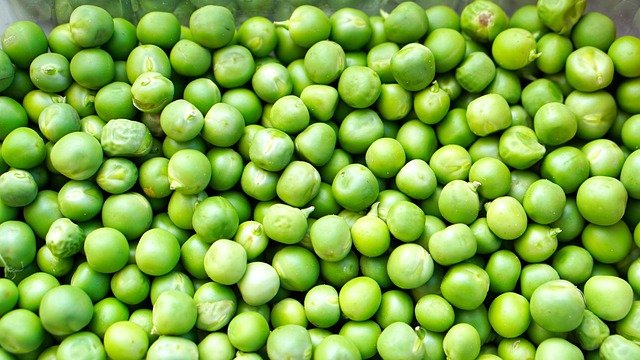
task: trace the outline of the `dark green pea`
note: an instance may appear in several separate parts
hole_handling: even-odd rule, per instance
[[[138,45],[130,52],[127,58],[126,69],[127,77],[130,83],[134,83],[138,77],[143,73],[151,71],[159,73],[166,77],[170,77],[172,71],[169,57],[159,46],[148,44],[146,45]]]
[[[203,75],[210,69],[212,61],[212,56],[209,50],[192,40],[183,39],[178,41],[171,48],[169,59],[173,68],[177,74],[185,76],[195,77]]]
[[[72,80],[69,68],[69,60],[60,54],[54,53],[45,53],[38,56],[31,62],[29,70],[31,80],[36,87],[47,92],[61,92],[67,89],[71,84]]]
[[[23,69],[27,69],[32,61],[39,55],[47,52],[48,43],[46,35],[41,26],[32,21],[24,20],[15,22],[6,27],[2,34],[1,42],[3,51],[7,54],[13,63],[18,67]]]
[[[95,106],[94,106],[96,91],[88,89],[76,83],[72,83],[65,92],[65,96],[66,102],[70,105],[77,111],[79,116],[83,117],[95,114]]]
[[[292,40],[291,35],[288,29],[280,26],[276,26],[275,32],[277,39],[277,43],[274,52],[278,59],[285,65],[289,64],[295,60],[303,59],[307,49],[297,44]]]
[[[500,158],[498,149],[499,145],[499,137],[494,135],[494,136],[481,137],[476,139],[470,146],[468,150],[473,162],[477,161],[482,158],[489,157],[502,161]]]
[[[189,26],[194,40],[207,48],[220,48],[230,43],[234,36],[236,27],[234,17],[231,11],[227,8],[222,6],[207,4],[194,11],[189,18]]]
[[[460,179],[460,180],[468,178],[469,170],[471,166],[471,159],[467,150],[459,145],[451,144],[449,145],[445,145],[436,150],[430,158],[429,165],[434,172],[439,183],[444,184],[456,179]]]
[[[382,119],[395,121],[403,118],[411,111],[413,99],[411,93],[397,84],[382,84],[380,90],[380,94],[376,102],[376,106]]]
[[[428,161],[436,150],[437,146],[437,138],[434,129],[429,125],[419,120],[415,119],[406,121],[399,129],[396,138],[402,145],[408,160],[415,159],[421,159],[425,161]]]
[[[508,27],[509,20],[507,15],[500,6],[490,1],[483,0],[473,2],[465,6],[460,13],[460,25],[462,32],[478,42],[484,43],[488,43],[494,40],[496,36]]]
[[[582,15],[586,7],[586,3],[579,1],[570,0],[558,2],[548,0],[544,0],[537,4],[538,15],[543,23],[552,30],[562,35],[569,35],[573,27],[578,21]]]
[[[519,102],[522,88],[517,73],[513,71],[503,69],[502,67],[497,68],[495,77],[486,90],[489,93],[500,94],[511,106]]]
[[[505,240],[513,240],[521,236],[527,228],[527,215],[523,207],[519,201],[513,197],[507,195],[495,199],[485,205],[487,223],[490,230],[498,237]]]
[[[167,104],[173,100],[174,92],[174,86],[172,81],[164,76],[160,73],[151,71],[140,74],[133,83],[131,87],[132,100],[135,107],[141,111],[146,112],[160,112]]]
[[[209,187],[218,191],[230,190],[240,179],[244,164],[241,155],[231,148],[212,148],[207,153],[207,157],[211,165],[212,173],[211,179],[209,183]]]
[[[102,8],[94,5],[81,5],[74,9],[71,13],[69,20],[69,24],[74,42],[85,48],[89,48],[102,45],[110,39],[114,30],[113,18],[109,12]]]
[[[549,30],[540,19],[537,13],[537,9],[534,5],[529,4],[523,5],[514,11],[509,20],[509,28],[521,28],[531,32],[536,40],[538,40],[544,35],[549,32]]]
[[[115,60],[114,63],[114,76],[113,81],[125,82],[129,82],[128,81],[126,70],[126,60]]]
[[[506,195],[509,191],[511,187],[511,174],[507,166],[500,160],[490,157],[485,157],[476,160],[471,166],[469,172],[469,181],[479,183],[477,191],[483,198],[490,199],[494,199],[498,197]]]
[[[429,20],[424,9],[419,5],[415,3],[406,1],[401,3],[394,7],[392,11],[385,17],[384,28],[386,35],[389,40],[402,45],[418,41],[427,33],[429,26]]]
[[[542,162],[540,170],[541,176],[557,184],[568,194],[576,191],[582,182],[589,178],[589,162],[584,153],[577,148],[568,146],[564,146],[554,150],[547,155]]]
[[[119,17],[114,17],[113,22],[114,27],[112,35],[107,42],[101,46],[116,60],[126,60],[128,55],[138,44],[138,40],[136,34],[136,28],[129,20]]]
[[[443,265],[450,265],[458,263],[470,258],[476,253],[477,247],[474,235],[469,226],[461,223],[457,223],[446,227],[446,228],[436,232],[430,237],[428,248],[431,255],[436,263]]]
[[[459,223],[470,224],[477,218],[480,208],[480,202],[477,190],[481,183],[474,182],[470,183],[456,179],[444,185],[438,201],[438,205],[440,212],[444,218],[451,223]]]
[[[493,61],[486,53],[477,51],[469,54],[459,65],[455,71],[455,77],[460,86],[467,91],[474,93],[478,93],[485,89],[494,79],[496,72],[496,67]],[[477,3],[485,3],[488,1],[484,1],[476,2]]]
[[[407,90],[412,91],[418,91],[427,87],[433,80],[435,76],[436,65],[434,55],[428,47],[418,43],[412,43],[404,46],[391,57],[390,64],[390,70],[393,77],[397,83]]]
[[[350,251],[344,258],[338,261],[326,261],[321,259],[320,262],[321,278],[325,283],[337,288],[341,287],[349,281],[357,277],[359,273],[359,266],[358,257],[354,251]]]
[[[528,168],[544,157],[546,151],[545,147],[539,143],[537,138],[533,129],[520,125],[513,126],[504,131],[500,137],[499,146],[499,150],[500,156],[506,164],[517,169],[524,169]]]
[[[537,67],[546,74],[554,74],[559,72],[564,69],[567,57],[572,53],[574,48],[571,40],[564,36],[552,32],[544,35],[537,42],[537,51],[539,55],[535,62]]]

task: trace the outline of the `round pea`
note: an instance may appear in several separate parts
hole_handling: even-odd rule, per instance
[[[579,326],[583,318],[584,311],[586,307],[584,298],[582,294],[576,286],[565,280],[552,280],[539,285],[533,292],[530,299],[530,306],[531,316],[534,321],[546,330],[558,332],[565,332],[573,330]]]

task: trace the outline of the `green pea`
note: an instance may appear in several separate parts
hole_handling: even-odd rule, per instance
[[[2,113],[0,113],[0,139],[5,140],[7,135],[17,128],[24,127],[28,124],[28,117],[26,112],[19,102],[8,96],[0,96],[0,109],[2,109]]]
[[[508,240],[512,240],[517,238],[523,234],[527,228],[527,215],[521,203],[516,199],[510,196],[502,196],[493,200],[485,205],[486,213],[487,223],[492,232],[502,239]]]
[[[311,339],[308,330],[299,325],[289,324],[287,325],[283,325],[272,330],[267,339],[267,353],[270,358],[278,358],[291,357],[308,360],[311,359],[313,353]]]
[[[147,154],[151,150],[152,138],[150,131],[144,124],[136,121],[124,119],[114,119],[106,123],[102,131],[100,142],[102,148],[107,155],[112,156],[141,156]]]
[[[531,166],[542,158],[545,154],[546,150],[544,146],[540,144],[533,129],[521,125],[517,125],[511,127],[504,131],[500,137],[499,146],[499,154],[506,164],[517,169],[525,169]]]
[[[284,289],[295,291],[306,291],[312,288],[319,276],[320,270],[319,262],[312,252],[302,247],[296,246],[288,246],[277,251],[274,255],[272,262],[273,267],[278,273],[280,277],[281,285]]]
[[[113,275],[110,282],[111,290],[116,298],[126,304],[132,305],[141,303],[143,301],[148,298],[150,290],[150,281],[147,275],[140,270],[136,264],[129,264]]]
[[[552,32],[544,35],[537,40],[537,51],[539,55],[535,62],[538,69],[547,74],[554,74],[558,73],[564,69],[568,57],[572,52],[574,48],[573,44],[570,39],[564,36]]]
[[[543,23],[552,30],[562,35],[569,35],[574,25],[578,22],[586,7],[586,3],[581,1],[569,0],[558,3],[548,0],[544,0],[537,4],[538,15]]]
[[[361,322],[347,321],[340,329],[339,334],[352,341],[353,343],[358,349],[362,358],[370,358],[377,354],[376,341],[381,332],[380,326],[375,322],[371,320]]]
[[[429,165],[434,172],[437,179],[440,184],[445,184],[451,181],[458,179],[460,180],[468,178],[469,170],[471,166],[471,159],[467,150],[460,145],[450,144],[438,148],[432,155],[429,162]]]
[[[537,12],[535,5],[527,4],[516,9],[511,16],[509,22],[509,28],[520,28],[525,29],[531,32],[536,40],[540,39],[544,35],[549,32],[549,31],[539,18]]]
[[[436,72],[439,73],[444,73],[454,69],[465,57],[466,43],[461,33],[455,29],[447,28],[436,28],[430,32],[424,42],[424,45],[428,47],[432,52],[434,56]]]
[[[74,9],[71,13],[69,20],[69,24],[71,31],[73,41],[82,47],[87,48],[99,46],[107,42],[112,35],[114,30],[113,18],[105,9],[92,5],[81,5]]]
[[[626,317],[616,323],[616,331],[621,335],[630,340],[635,341],[638,339],[637,325],[638,309],[639,302],[634,301],[629,312]]]
[[[283,170],[290,161],[293,154],[294,148],[293,142],[287,134],[280,130],[272,128],[266,128],[258,131],[252,141],[250,148],[250,155],[251,161],[265,170],[270,171],[278,171]]]
[[[637,38],[632,36],[621,36],[614,40],[610,46],[607,52],[614,64],[616,72],[626,77],[635,77],[640,74],[637,64],[635,60],[638,56],[638,47],[640,44]]]
[[[612,95],[604,91],[599,91],[588,93],[577,91],[572,91],[566,98],[565,103],[574,113],[578,121],[577,137],[583,139],[589,140],[602,137],[612,126],[616,116],[616,104]]]
[[[61,277],[66,275],[72,270],[73,266],[73,258],[61,258],[54,256],[51,252],[48,247],[45,246],[40,248],[37,252],[35,265],[42,271],[57,277]],[[23,275],[29,275],[27,273]]]
[[[359,9],[349,8],[342,8],[337,10],[330,16],[331,26],[331,31],[330,35],[331,39],[339,44],[347,50],[357,50],[362,48],[370,41],[372,33],[372,28],[367,13]]]
[[[277,184],[279,177],[278,173],[265,170],[251,161],[246,164],[241,174],[240,183],[242,190],[248,195],[257,200],[264,201],[268,201],[274,199],[277,195]]]
[[[559,145],[565,143],[573,138],[577,131],[578,123],[574,114],[568,106],[558,102],[551,102],[541,106],[535,114],[533,123],[536,134],[538,138],[543,145]]]
[[[442,265],[450,265],[458,263],[473,256],[477,250],[477,246],[473,232],[466,224],[452,224],[441,230],[434,232],[431,236],[428,243],[428,249],[435,262]]]
[[[121,194],[131,189],[136,183],[138,179],[138,169],[132,161],[124,158],[110,158],[105,160],[96,174],[96,183],[105,191],[112,194]]]
[[[197,316],[197,311],[195,302],[192,297],[182,292],[175,290],[168,290],[160,294],[153,306],[153,327],[156,333],[163,335],[181,335],[186,333],[195,325]]]
[[[511,105],[517,104],[520,100],[522,88],[517,72],[498,67],[494,78],[486,90],[486,92],[500,95]]]
[[[114,60],[125,60],[129,54],[138,44],[138,40],[136,34],[136,28],[129,20],[119,17],[115,17],[113,20],[114,30],[112,35],[106,43],[101,46],[110,54]]]
[[[12,169],[0,175],[0,199],[5,205],[13,207],[22,207],[28,205],[34,201],[38,193],[38,186],[33,177],[30,173],[24,170]]]
[[[272,240],[286,244],[294,244],[300,242],[307,232],[307,217],[312,209],[306,209],[302,210],[285,204],[274,204],[268,208],[262,221],[264,228],[265,234]]]
[[[189,18],[189,27],[194,40],[207,48],[220,48],[231,42],[235,34],[236,24],[232,13],[228,8],[217,5],[206,5],[194,11]]]
[[[477,191],[479,183],[468,183],[462,180],[457,179],[445,184],[438,200],[438,205],[441,215],[448,221],[452,223],[459,223],[470,224],[477,218],[480,207],[480,203]],[[457,204],[454,206],[451,204]]]
[[[372,205],[378,196],[379,192],[378,182],[373,172],[363,165],[354,163],[346,166],[339,170],[334,179],[332,185],[333,194],[337,202],[346,209],[354,211],[360,211],[365,209]]]
[[[597,48],[590,46],[585,46],[577,49],[568,56],[565,67],[565,71],[569,84],[578,91],[591,92],[606,88],[613,81],[614,66],[613,62],[609,56],[603,51]]]
[[[241,86],[251,80],[255,69],[255,63],[249,50],[243,46],[237,45],[230,45],[217,50],[213,54],[213,71],[216,82],[221,86],[227,88],[233,88]]]
[[[79,252],[82,248],[85,236],[84,231],[76,224],[67,218],[61,218],[54,221],[51,225],[45,239],[46,245],[51,251],[54,256],[61,257],[69,257]]]
[[[49,290],[42,299],[38,313],[45,330],[52,334],[63,335],[69,335],[78,331],[88,325],[93,315],[93,305],[90,299],[86,293],[80,289],[69,285],[62,285]]]
[[[330,84],[339,78],[346,66],[346,62],[345,53],[342,47],[338,43],[328,40],[322,40],[312,45],[306,53],[304,57],[304,66],[310,79],[315,83],[322,84]]]
[[[359,109],[351,112],[345,117],[338,130],[338,140],[340,145],[344,150],[354,154],[364,153],[369,146],[377,139],[383,137],[384,133],[384,126],[382,121],[377,113],[370,109]]]
[[[517,70],[523,68],[536,59],[539,55],[536,50],[536,41],[533,34],[527,30],[519,28],[509,28],[501,32],[497,35],[492,43],[492,53],[494,60],[499,66],[508,70]]]
[[[577,285],[585,282],[592,274],[594,261],[590,253],[584,248],[572,245],[568,245],[556,251],[554,255],[552,264],[554,268],[558,273],[561,278],[569,281]]]
[[[406,1],[401,3],[394,7],[392,11],[385,17],[384,26],[385,34],[389,40],[399,44],[406,44],[418,41],[427,33],[429,26],[429,20],[423,8],[419,5],[415,3]],[[409,28],[406,24],[411,24]]]
[[[577,190],[580,185],[589,177],[589,163],[585,155],[575,148],[567,146],[563,146],[554,150],[547,155],[542,162],[541,171],[542,176],[561,186],[566,193],[571,193]]]
[[[435,76],[436,66],[434,55],[428,47],[418,43],[412,43],[404,46],[398,51],[393,54],[390,61],[390,70],[393,77],[404,89],[411,91],[418,91],[427,87],[433,80]]]
[[[254,306],[259,306],[267,303],[275,297],[280,287],[280,281],[276,270],[269,264],[262,262],[251,262],[247,264],[247,268],[244,275],[237,284],[242,299],[248,304]]]
[[[78,358],[78,352],[88,359],[92,358],[95,359],[106,359],[106,352],[104,346],[101,341],[100,337],[95,334],[88,331],[81,331],[70,335],[61,342],[56,350],[55,357],[62,359],[69,359]]]
[[[636,150],[631,153],[626,159],[623,165],[620,175],[620,180],[623,184],[628,193],[631,198],[638,198],[638,186],[636,178],[632,175],[640,162],[638,162],[640,152]]]
[[[77,181],[73,180],[65,183],[57,194],[58,209],[61,215],[77,222],[89,220],[100,213],[103,203],[103,195],[98,186],[90,181]]]
[[[424,160],[418,159],[412,159],[402,166],[396,175],[395,179],[395,183],[399,190],[411,197],[415,199],[423,200],[431,196],[435,190],[437,183],[436,177],[434,172]]]
[[[296,7],[287,21],[281,22],[277,22],[275,26],[284,26],[288,27],[292,41],[299,46],[306,48],[310,48],[314,44],[320,41],[328,39],[331,31],[331,25],[329,17],[319,8],[315,6],[306,4]]]
[[[92,269],[87,262],[83,262],[76,267],[71,277],[70,285],[79,287],[86,292],[94,303],[104,298],[110,290],[110,281],[111,277],[110,275],[98,272]]]
[[[254,56],[259,57],[267,56],[272,51],[276,48],[277,44],[276,27],[270,20],[263,16],[252,16],[241,23],[237,31],[238,42],[242,45],[246,47],[252,52]]]
[[[626,190],[621,182],[615,178],[603,176],[595,176],[585,180],[578,189],[576,200],[580,212],[585,219],[590,222],[599,225],[612,225],[616,223],[621,219],[624,212],[628,195]],[[603,201],[606,196],[607,200]]]
[[[339,261],[345,258],[350,252],[352,245],[351,233],[347,222],[341,217],[337,215],[327,215],[320,218],[312,224],[309,230],[309,234],[314,253],[323,260],[328,261]]]
[[[195,106],[202,114],[206,114],[213,105],[221,101],[221,95],[220,90],[216,84],[211,79],[205,78],[199,78],[193,80],[186,85],[184,91],[183,98]]]
[[[375,71],[378,75],[382,83],[393,83],[395,80],[390,69],[391,58],[401,49],[395,42],[384,42],[371,48],[367,55],[367,66]]]
[[[129,310],[125,304],[117,299],[112,297],[108,297],[97,302],[94,306],[94,313],[91,322],[89,323],[88,330],[103,339],[106,331],[111,325],[117,322],[127,320],[129,316]]]
[[[579,326],[582,321],[586,305],[582,295],[576,286],[565,280],[551,280],[540,285],[532,293],[530,301],[530,308],[532,319],[542,327],[550,331],[564,332],[573,330]]]
[[[368,215],[357,219],[351,227],[351,234],[353,245],[361,255],[373,257],[382,255],[389,248],[390,242],[390,233],[387,224],[375,214],[371,214],[371,211]],[[372,211],[375,207],[377,210],[377,205],[373,204]]]
[[[82,86],[77,83],[73,83],[65,90],[65,96],[67,104],[71,105],[76,111],[80,117],[84,117],[95,114],[95,96],[97,92],[94,90],[89,89]]]
[[[450,108],[451,99],[447,92],[436,83],[431,86],[416,93],[413,100],[413,107],[418,119],[427,124],[434,124],[438,123],[445,118]]]
[[[320,175],[316,169],[309,163],[302,161],[293,161],[285,168],[278,180],[276,191],[279,198],[289,205],[301,207],[306,204],[318,194],[320,184],[321,180]]]
[[[47,156],[47,152],[44,141],[40,135],[33,129],[28,127],[18,127],[7,134],[2,144],[1,154],[6,164],[14,168],[21,169],[28,169],[36,167],[44,161]]]
[[[489,307],[488,314],[489,321],[493,329],[501,336],[512,338],[522,335],[527,329],[530,323],[531,319],[529,312],[529,303],[527,299],[521,295],[513,292],[502,293],[492,301]]]
[[[528,216],[537,223],[542,224],[549,224],[559,219],[565,206],[566,197],[562,187],[546,179],[540,179],[531,184],[525,193],[523,201],[524,208]]]
[[[472,101],[468,104],[466,115],[469,126],[472,132],[480,136],[485,136],[497,131],[505,129],[511,125],[511,112],[507,101],[501,96],[497,94],[487,94]]]
[[[492,253],[499,249],[501,245],[502,240],[493,233],[489,227],[486,217],[480,217],[475,221],[469,225],[476,239],[477,244],[477,248],[476,252],[479,254],[487,254]],[[444,229],[444,224],[443,224],[440,229]]]
[[[109,83],[115,78],[115,64],[109,53],[101,49],[95,48],[84,49],[75,54],[71,60],[69,66],[71,77],[79,84],[89,89],[96,90]]]
[[[340,287],[350,280],[358,276],[359,272],[359,263],[357,255],[352,250],[342,260],[336,261],[330,261],[320,260],[320,267],[321,277],[324,282],[334,287]]]
[[[597,261],[604,263],[613,263],[622,260],[631,248],[633,242],[631,230],[624,222],[621,221],[609,226],[596,225],[592,223],[586,225],[581,236],[582,244]],[[615,241],[606,241],[605,239],[615,235]]]
[[[397,84],[381,84],[380,94],[376,102],[376,107],[382,119],[389,120],[399,120],[405,117],[410,111],[412,107],[412,103],[413,99],[410,92],[406,90]]]
[[[136,27],[136,35],[141,44],[152,44],[167,49],[171,48],[179,41],[180,35],[180,24],[178,18],[171,12],[151,11],[141,16]],[[162,27],[157,26],[158,23],[163,23]]]
[[[138,111],[132,102],[131,85],[123,82],[113,82],[101,88],[98,91],[95,96],[95,111],[103,120],[107,121],[113,119],[132,119]]]
[[[268,63],[257,67],[252,79],[252,87],[258,97],[263,100],[269,103],[273,103],[281,97],[291,94],[293,88],[293,84],[289,73],[284,65],[277,63]]]
[[[105,227],[111,227],[122,232],[129,240],[140,236],[149,228],[152,221],[152,210],[149,202],[145,197],[138,193],[134,192],[129,192],[124,194],[112,195],[105,199],[102,209],[102,221]]]
[[[40,25],[33,21],[25,20],[21,20],[8,25],[2,33],[1,41],[3,50],[17,67],[24,69],[28,69],[30,64],[37,56],[47,52],[48,43],[46,34]]]
[[[51,51],[65,56],[69,61],[74,55],[83,48],[74,42],[71,33],[71,29],[69,23],[67,22],[58,25],[51,29],[48,36],[49,44]],[[114,22],[114,34],[115,32],[115,20]]]
[[[580,346],[586,350],[595,350],[599,348],[604,340],[610,335],[610,331],[607,325],[599,318],[590,311],[585,309],[585,311],[582,322],[579,327],[575,330]]]
[[[62,55],[55,53],[45,53],[36,57],[31,63],[29,68],[29,72],[31,80],[36,87],[44,91],[53,93],[57,92],[61,92],[67,89],[71,85],[72,80],[69,68],[69,60]]]
[[[303,59],[306,52],[307,48],[301,46],[295,43],[292,38],[290,31],[286,28],[281,26],[276,26],[275,31],[277,39],[277,43],[273,53],[279,58],[284,65],[292,63],[293,61]]]
[[[452,305],[460,309],[469,310],[477,308],[485,299],[489,289],[489,277],[485,270],[471,263],[460,263],[449,268],[442,280],[441,289],[443,297]]]
[[[558,246],[558,242],[556,236],[559,230],[548,226],[532,223],[526,229],[522,235],[515,240],[514,244],[514,248],[519,257],[524,260],[531,263],[544,261],[552,256]]]
[[[469,181],[472,183],[476,182],[480,184],[477,188],[478,194],[487,199],[494,199],[501,196],[507,195],[511,187],[511,173],[506,165],[501,161],[492,157],[484,157],[474,161],[469,170]]]
[[[462,88],[472,93],[478,93],[485,89],[494,79],[496,72],[496,67],[491,58],[486,53],[477,51],[469,54],[459,65],[455,71],[455,78]],[[482,1],[479,3],[485,3],[488,1]]]
[[[132,85],[131,90],[134,106],[141,111],[146,112],[160,112],[173,99],[174,93],[174,86],[171,81],[160,73],[153,71],[149,71],[140,74],[135,80]]]
[[[414,289],[426,283],[433,274],[434,268],[434,263],[428,251],[416,244],[402,244],[395,248],[389,256],[387,267],[387,272],[393,284],[403,289]]]
[[[129,83],[134,83],[137,78],[142,74],[150,71],[159,73],[166,77],[171,76],[171,65],[169,57],[160,47],[150,44],[136,46],[129,54],[126,61],[126,72]]]
[[[567,359],[576,359],[576,360],[585,358],[582,352],[577,346],[566,340],[561,338],[549,338],[540,343],[536,351],[536,356],[542,359],[551,359],[557,356],[561,356]]]
[[[346,282],[339,291],[339,302],[342,313],[351,320],[360,321],[366,320],[372,317],[376,312],[380,306],[382,293],[378,284],[372,279],[365,277],[356,277]]]
[[[506,293],[514,290],[521,273],[522,264],[520,260],[516,254],[509,250],[503,249],[492,253],[487,262],[486,269],[491,281],[490,286],[490,290],[496,293]]]
[[[437,141],[436,134],[433,128],[419,120],[414,119],[406,121],[399,129],[396,138],[402,145],[406,155],[407,160],[420,159],[424,161],[428,161],[436,150],[437,146]]]
[[[239,224],[238,213],[228,200],[220,196],[213,196],[203,200],[197,204],[193,213],[192,222],[193,227],[197,234],[201,236],[206,242],[212,242],[223,238],[230,239],[235,233]]]
[[[618,334],[614,334],[607,337],[602,343],[600,347],[599,353],[603,357],[607,357],[611,356],[614,357],[618,356],[621,357],[625,357],[629,356],[632,357],[640,355],[640,346]]]

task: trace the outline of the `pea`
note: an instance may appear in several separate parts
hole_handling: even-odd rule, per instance
[[[530,303],[530,308],[532,319],[541,326],[550,331],[564,332],[573,330],[579,326],[582,321],[586,305],[582,295],[578,289],[572,284],[565,280],[552,280],[542,284],[534,290],[531,296]]]
[[[554,254],[552,263],[554,268],[558,273],[561,278],[569,281],[577,285],[583,283],[592,275],[594,263],[593,257],[591,255],[586,249],[573,245],[568,245],[560,249]]]
[[[157,72],[166,77],[171,76],[171,65],[169,56],[158,46],[150,44],[136,46],[129,54],[126,61],[126,71],[128,82],[133,84],[142,73],[149,72]]]
[[[30,63],[29,72],[32,83],[38,88],[44,91],[53,93],[65,91],[71,84],[72,80],[69,68],[70,68],[69,60],[62,55],[55,53],[45,53],[38,56]]]
[[[426,34],[429,26],[429,20],[424,10],[420,5],[410,2],[404,2],[397,5],[384,19],[384,29],[388,40],[401,44],[406,44],[418,41]],[[407,24],[411,24],[411,28],[406,27]]]
[[[567,57],[567,61],[565,67],[565,71],[569,84],[574,88],[579,91],[591,92],[603,89],[609,85],[613,79],[614,67],[613,61],[604,51],[592,46],[584,46],[575,50]]]
[[[340,76],[337,89],[341,99],[348,105],[354,108],[366,108],[374,104],[378,99],[381,93],[381,81],[377,73],[366,66],[355,65],[346,68]]]
[[[278,327],[272,330],[267,339],[267,355],[272,358],[285,357],[292,357],[309,360],[312,356],[312,345],[309,331],[300,325],[289,324]]]
[[[616,106],[615,101],[612,95],[604,91],[598,91],[587,93],[577,91],[573,91],[565,98],[565,103],[574,113],[578,121],[577,137],[583,139],[589,140],[601,137],[611,128],[616,116]]]
[[[452,266],[447,270],[442,280],[441,289],[443,297],[452,305],[460,309],[469,310],[477,308],[485,299],[489,289],[489,277],[485,270],[471,263],[460,263]]]
[[[539,56],[536,50],[536,41],[533,34],[527,30],[518,27],[502,30],[495,38],[492,44],[492,55],[496,63],[503,68],[510,70],[517,70],[523,68],[533,61]]]
[[[369,146],[377,139],[383,137],[384,133],[384,127],[379,115],[374,111],[370,109],[359,109],[351,112],[347,115],[340,125],[338,131],[338,141],[341,147],[346,151],[353,154],[357,154],[364,153]]]
[[[506,164],[517,169],[526,169],[541,159],[545,154],[546,150],[544,145],[540,144],[533,129],[527,127],[522,125],[517,125],[511,127],[504,131],[500,137],[499,146],[499,154]]]
[[[203,240],[210,242],[224,238],[231,238],[236,231],[239,224],[239,220],[238,213],[228,200],[220,196],[214,196],[205,199],[197,204],[193,213],[192,221],[192,225],[197,234],[202,236]]]
[[[243,276],[240,280],[237,285],[243,300],[248,304],[254,306],[259,306],[267,303],[275,297],[280,287],[280,281],[276,270],[269,264],[262,262],[250,262]]]
[[[638,45],[640,45],[637,38],[627,35],[625,36],[621,36],[612,42],[607,52],[614,64],[616,72],[626,77],[634,77],[638,74],[638,69],[634,61],[638,55]]]
[[[130,52],[138,45],[138,41],[136,33],[136,27],[127,19],[120,17],[115,17],[113,20],[113,33],[107,42],[101,46],[116,60],[125,60]]]
[[[347,321],[340,329],[339,334],[352,341],[359,351],[362,358],[370,358],[377,354],[376,342],[381,332],[381,329],[379,325],[373,321],[369,320],[363,322]]]
[[[536,353],[536,357],[539,357],[541,359],[550,359],[556,356],[560,355],[564,358],[569,359],[583,359],[584,356],[579,348],[565,339],[557,338],[551,338],[546,340],[539,344]]]
[[[112,227],[122,232],[129,240],[140,236],[149,228],[152,220],[152,210],[149,202],[145,197],[138,193],[132,192],[121,194],[111,195],[105,200],[102,209],[102,221],[105,227]]]
[[[527,329],[531,320],[531,316],[529,312],[529,301],[523,296],[513,292],[505,292],[494,299],[489,306],[488,317],[492,327],[499,335],[508,338],[513,338],[522,335]]]
[[[484,0],[477,3],[469,4],[463,8],[460,14],[460,25],[462,32],[466,34],[476,41],[483,43],[487,43],[493,41],[499,33],[508,27],[508,16],[501,7],[489,1]]]
[[[28,205],[34,201],[38,192],[38,186],[33,177],[28,171],[15,169],[10,169],[2,174],[0,177],[0,183],[2,186],[2,190],[0,190],[0,199],[5,205],[13,207],[20,207]]]
[[[1,41],[3,50],[17,67],[24,69],[28,69],[31,62],[38,56],[47,52],[48,43],[46,34],[40,25],[32,21],[22,20],[9,25],[5,29],[2,34]]]
[[[559,145],[571,140],[577,131],[577,122],[575,116],[567,106],[561,103],[552,102],[545,104],[539,108],[534,117],[534,129],[541,143],[545,145]]]
[[[404,289],[411,289],[416,288],[426,283],[433,274],[434,264],[430,254],[423,248],[419,245],[415,244],[402,244],[392,250],[387,263],[387,272],[392,282],[397,286]]]
[[[480,203],[477,191],[479,183],[470,183],[456,179],[444,185],[438,201],[438,207],[442,216],[448,221],[452,223],[459,223],[470,224],[477,218],[480,208]],[[450,204],[457,204],[461,206],[450,206]]]
[[[40,135],[34,130],[28,127],[18,127],[7,134],[0,149],[0,153],[7,165],[17,169],[29,169],[37,166],[45,161],[47,154],[44,141]]]
[[[499,237],[506,240],[512,240],[521,236],[527,230],[527,216],[524,208],[518,200],[512,197],[507,195],[495,199],[485,205],[487,223],[490,230]],[[510,219],[510,221],[505,221],[505,217]]]
[[[445,354],[449,357],[453,357],[463,359],[472,359],[477,357],[480,352],[480,343],[481,345],[480,337],[477,330],[471,325],[464,323],[453,325],[446,333],[443,340],[443,347]]]
[[[537,51],[539,55],[535,62],[536,66],[544,73],[549,74],[554,74],[558,73],[564,69],[568,57],[572,52],[574,47],[572,41],[566,37],[553,32],[550,32],[539,38],[537,42]]]
[[[630,357],[637,356],[640,352],[640,347],[636,344],[620,335],[614,334],[606,338],[602,343],[600,347],[599,354],[604,357],[612,356],[613,357],[619,356],[621,357],[632,356]]]
[[[216,5],[206,5],[194,11],[189,18],[189,27],[194,40],[207,48],[220,48],[228,44],[234,36],[236,27],[234,18],[232,12],[228,9],[222,6]]]
[[[427,87],[433,80],[435,76],[435,70],[436,68],[434,55],[428,47],[418,43],[412,43],[404,46],[398,51],[393,54],[390,61],[390,70],[393,77],[404,89],[411,91],[418,91]]]
[[[638,337],[636,322],[638,314],[638,302],[634,301],[628,314],[621,320],[617,322],[616,329],[619,334],[633,341],[637,340]]]
[[[180,24],[178,18],[173,14],[168,12],[152,11],[143,15],[138,21],[136,29],[136,35],[141,44],[152,44],[166,49],[171,48],[179,41],[180,35]],[[161,23],[163,24],[162,28],[157,27],[156,23]]]
[[[195,106],[202,114],[206,114],[213,105],[214,104],[220,102],[221,98],[220,88],[210,79],[206,78],[198,78],[191,81],[185,86],[184,91],[183,98]]]
[[[423,44],[432,51],[435,63],[435,68],[437,73],[444,73],[454,69],[465,57],[466,43],[461,33],[455,29],[447,28],[434,28],[428,35]]]
[[[69,285],[61,285],[50,290],[45,294],[40,305],[39,312],[40,319],[45,330],[52,334],[63,335],[69,335],[80,330],[90,323],[93,313],[93,306],[90,299],[86,293],[80,289]]]
[[[616,223],[621,219],[624,212],[626,201],[628,196],[626,190],[620,181],[614,178],[602,176],[594,176],[584,181],[577,190],[576,201],[581,214],[588,221],[598,225],[612,225]],[[600,196],[607,196],[607,203],[605,204]]]

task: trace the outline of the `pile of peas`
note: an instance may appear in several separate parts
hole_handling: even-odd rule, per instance
[[[424,7],[407,1],[378,16],[347,6],[329,14],[315,5],[300,5],[282,22],[255,15],[239,23],[227,6],[203,5],[193,12],[185,25],[172,12],[152,11],[142,16],[136,25],[95,5],[81,5],[47,35],[34,21],[18,21],[7,27],[0,39],[0,263],[0,359],[312,359],[628,359],[640,359],[640,37],[617,36],[614,21],[599,12],[586,12],[584,0],[539,0],[510,14],[489,0],[475,0],[458,12],[447,6]]]

